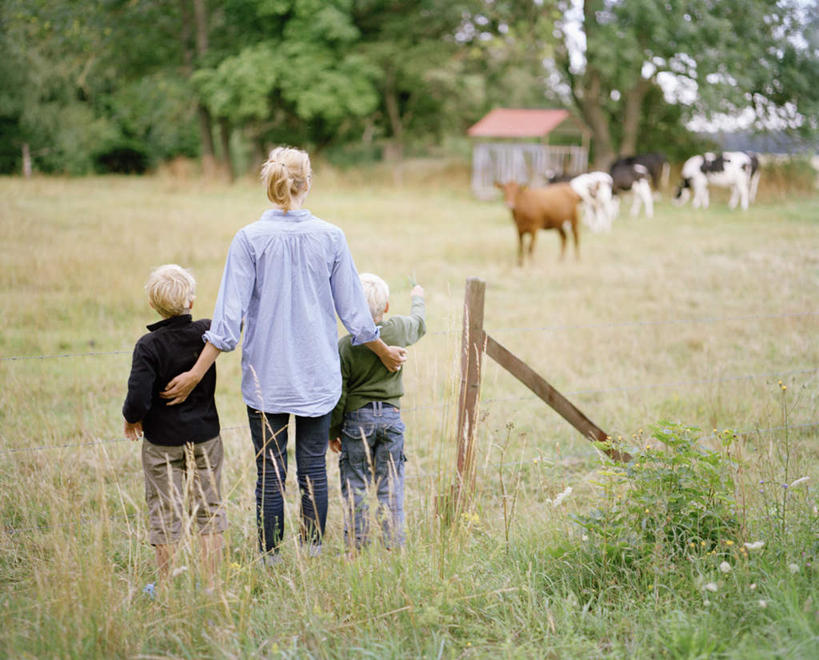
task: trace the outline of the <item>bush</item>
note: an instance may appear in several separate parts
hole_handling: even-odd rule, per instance
[[[600,507],[585,515],[576,516],[575,520],[586,530],[592,543],[596,543],[608,560],[616,560],[624,566],[638,566],[651,559],[670,561],[694,554],[719,553],[722,540],[735,538],[739,530],[734,493],[733,462],[721,453],[704,448],[698,443],[699,429],[675,424],[662,423],[653,429],[653,443],[647,444],[626,465],[610,463],[603,472],[602,490],[603,498]],[[729,431],[719,435],[725,447],[735,438]]]

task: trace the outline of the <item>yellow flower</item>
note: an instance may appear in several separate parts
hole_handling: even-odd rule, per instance
[[[724,542],[726,546],[731,546],[735,543],[731,540],[725,540]]]

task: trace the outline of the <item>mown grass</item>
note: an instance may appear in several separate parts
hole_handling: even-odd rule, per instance
[[[192,268],[199,282],[196,313],[210,316],[229,240],[238,228],[256,218],[266,203],[255,182],[226,186],[160,178],[0,179],[0,456],[0,549],[0,652],[7,657],[404,657],[815,657],[819,649],[819,604],[816,600],[818,363],[819,203],[814,196],[767,193],[747,213],[729,212],[719,197],[707,212],[659,203],[655,219],[620,217],[609,235],[582,234],[581,260],[557,261],[557,236],[541,233],[532,264],[515,266],[515,239],[508,213],[500,204],[475,202],[459,172],[418,175],[409,168],[400,187],[373,172],[356,177],[318,168],[308,207],[344,229],[360,271],[378,272],[391,284],[393,310],[406,311],[412,274],[427,288],[428,334],[412,351],[406,374],[408,548],[400,555],[375,547],[350,562],[342,558],[339,496],[332,492],[326,555],[314,560],[301,555],[290,537],[282,567],[264,573],[254,561],[253,461],[239,389],[239,353],[221,356],[217,397],[226,449],[224,481],[230,524],[222,590],[211,598],[197,588],[197,572],[189,553],[179,557],[186,570],[153,602],[141,590],[154,579],[153,553],[147,542],[138,448],[121,440],[120,412],[133,342],[153,320],[141,287],[151,267],[171,261]],[[572,519],[602,505],[602,462],[592,446],[491,361],[485,362],[474,504],[450,527],[436,515],[436,503],[451,485],[463,281],[470,275],[487,280],[486,326],[489,333],[527,361],[608,432],[634,447],[648,440],[650,427],[663,418],[701,427],[703,445],[719,449],[717,429],[737,430],[727,461],[735,479],[739,532],[715,554],[696,554],[676,563],[657,560],[639,569],[621,566]],[[767,541],[763,550],[744,554],[737,549],[756,539]],[[783,483],[810,475],[785,501]],[[569,485],[573,493],[555,508],[551,501]],[[288,505],[296,507],[294,475],[290,475]],[[328,459],[331,483],[338,483],[337,465]]]

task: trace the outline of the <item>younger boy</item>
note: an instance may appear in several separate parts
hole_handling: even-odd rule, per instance
[[[172,264],[161,266],[152,272],[145,286],[149,304],[164,319],[146,327],[150,332],[139,339],[134,350],[127,395],[123,408],[125,436],[135,441],[143,437],[142,460],[149,517],[150,543],[155,546],[160,579],[166,579],[175,546],[183,532],[184,493],[189,492],[190,502],[187,512],[196,520],[200,531],[203,568],[208,583],[212,587],[222,547],[222,534],[226,527],[226,517],[221,502],[220,488],[223,453],[219,420],[214,399],[216,372],[214,365],[182,404],[170,406],[158,395],[173,377],[191,368],[205,345],[201,335],[210,328],[210,319],[192,321],[191,312],[195,295],[195,281],[189,271]]]
[[[349,546],[360,548],[368,542],[369,526],[366,493],[368,485],[375,485],[378,501],[378,518],[381,522],[384,543],[388,548],[404,546],[404,427],[400,414],[400,397],[404,394],[401,371],[391,373],[383,366],[378,357],[365,347],[352,345],[351,335],[339,339],[339,348],[342,376],[342,395],[332,414],[330,436],[332,449],[341,453],[339,461],[345,516],[345,537]],[[380,328],[380,337],[389,345],[405,347],[416,343],[425,333],[424,289],[417,284],[411,291],[411,312],[409,316],[394,316],[384,322],[384,315],[389,309],[389,289],[384,280],[374,274],[362,273],[360,278],[373,320]]]

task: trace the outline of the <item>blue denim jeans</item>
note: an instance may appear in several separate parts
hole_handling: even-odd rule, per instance
[[[342,432],[342,449],[339,461],[342,494],[344,501],[345,538],[348,546],[363,547],[369,540],[369,507],[367,501],[367,493],[370,488],[375,490],[378,501],[377,519],[382,527],[382,537],[386,547],[399,547],[405,544],[404,521],[404,435],[405,428],[397,408],[376,401],[355,411],[345,414]]]
[[[256,514],[260,551],[270,553],[277,552],[284,534],[284,498],[287,469],[288,413],[263,413],[248,407],[249,424],[256,454],[257,477],[256,490]],[[303,542],[318,545],[323,537],[327,515],[328,495],[326,468],[326,454],[331,413],[318,417],[295,416],[295,454],[297,465],[297,479],[301,495],[301,537]]]

